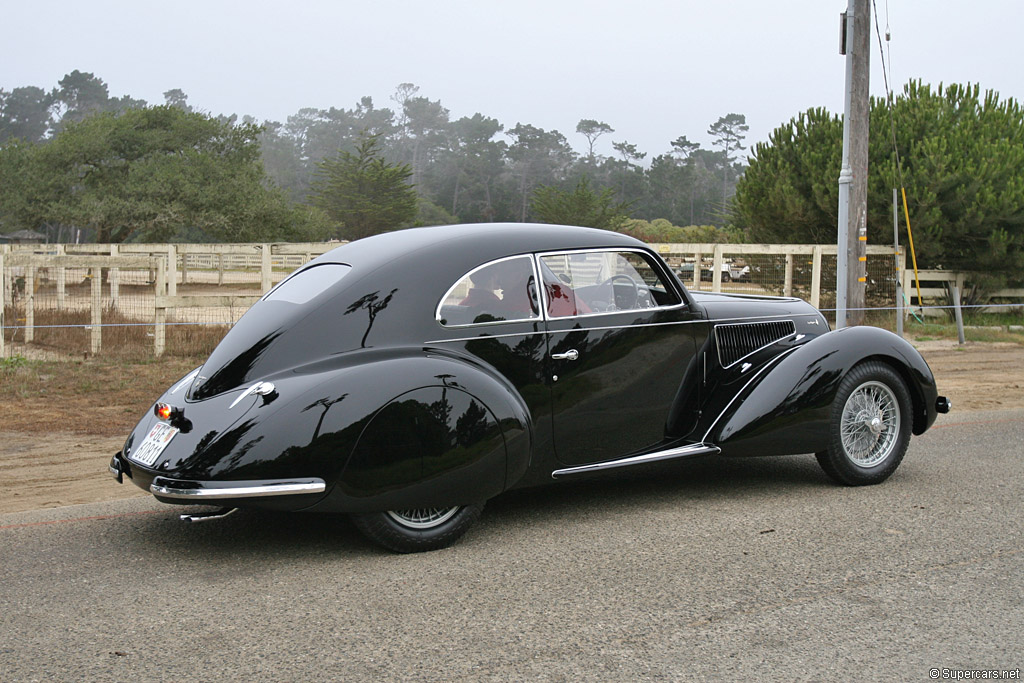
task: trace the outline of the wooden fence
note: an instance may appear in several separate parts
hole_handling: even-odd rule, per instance
[[[0,289],[0,331],[5,327],[4,314],[8,302],[15,302],[16,295],[23,299],[24,315],[24,342],[29,345],[34,341],[36,328],[35,322],[36,306],[36,280],[42,271],[54,271],[57,291],[56,306],[59,311],[69,306],[67,294],[67,274],[70,270],[85,271],[91,284],[90,309],[90,352],[95,354],[100,352],[102,345],[102,320],[103,316],[102,269],[109,269],[110,295],[116,306],[119,295],[120,270],[125,269],[153,270],[161,273],[155,283],[158,292],[161,285],[165,286],[165,261],[145,256],[94,256],[72,255],[40,255],[28,253],[0,253],[0,273],[4,274],[3,285]],[[5,335],[0,332],[0,357],[5,357]],[[14,278],[20,272],[20,278]]]
[[[38,327],[36,317],[40,310],[65,311],[82,309],[86,297],[68,295],[74,279],[90,283],[87,304],[90,314],[86,327],[90,334],[88,353],[101,353],[104,310],[126,312],[135,319],[148,321],[153,327],[153,350],[158,357],[166,349],[166,329],[176,311],[191,309],[228,309],[230,319],[215,322],[230,325],[278,281],[299,266],[341,244],[335,242],[300,244],[170,244],[0,245],[0,358],[6,355],[6,330],[23,331],[21,342],[34,343]],[[178,295],[178,286],[202,284],[227,289],[248,287],[256,290],[256,294],[240,293]],[[5,320],[5,311],[16,308],[15,320]],[[139,297],[139,284],[150,289],[149,296]],[[39,292],[45,282],[48,297],[44,302]],[[135,300],[136,306],[125,306],[128,298]],[[133,292],[126,296],[125,289],[130,286]]]
[[[104,316],[118,315],[122,325],[139,325],[151,330],[153,352],[159,356],[166,350],[168,325],[232,325],[259,297],[296,268],[340,243],[228,244],[0,245],[0,357],[5,355],[6,332],[27,344],[35,342],[39,311],[76,311],[83,323],[70,326],[89,330],[88,353],[101,353]],[[834,303],[836,245],[682,244],[651,244],[681,276],[692,290],[800,296],[827,312]],[[896,284],[900,283],[912,305],[917,297],[912,271],[906,270],[906,258],[889,247],[869,246],[867,253],[869,306],[894,310],[903,298]],[[944,300],[947,281],[963,287],[970,274],[922,270],[922,297],[927,301]],[[999,292],[995,296],[1024,298],[1024,288]]]
[[[922,300],[922,304],[931,301],[945,301],[948,297],[948,285],[955,285],[960,293],[965,292],[965,287],[970,281],[971,274],[965,272],[934,270],[919,270],[917,275],[920,282],[920,296]],[[903,271],[902,286],[908,300],[914,305],[918,305],[918,295],[914,272],[910,270]],[[998,299],[1018,299],[1024,301],[1024,288],[1007,288],[995,292],[989,296],[989,300]],[[935,308],[924,308],[921,312],[927,316],[944,316],[942,310]],[[978,309],[981,312],[989,312],[996,309],[991,307]]]

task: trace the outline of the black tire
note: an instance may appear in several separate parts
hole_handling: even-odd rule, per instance
[[[837,483],[853,486],[878,484],[884,481],[897,469],[907,450],[912,430],[912,401],[904,381],[891,367],[880,362],[868,361],[855,366],[842,381],[831,408],[829,442],[827,450],[816,454],[818,462],[827,475]]]
[[[370,540],[386,548],[401,553],[424,552],[447,547],[459,539],[479,517],[484,507],[484,503],[448,508],[426,508],[407,510],[354,514],[350,516],[358,530]]]

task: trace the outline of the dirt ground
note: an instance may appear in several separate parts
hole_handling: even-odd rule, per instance
[[[118,486],[106,471],[111,454],[117,451],[140,413],[160,390],[186,371],[186,367],[180,364],[166,369],[146,376],[148,385],[139,390],[139,377],[116,379],[132,390],[108,392],[98,387],[95,392],[114,397],[101,406],[83,407],[74,404],[84,397],[70,396],[61,403],[57,397],[12,398],[6,390],[0,396],[0,514],[5,513],[148,495],[130,483]],[[962,347],[951,341],[926,341],[916,343],[937,377],[940,393],[952,399],[953,412],[1024,407],[1024,346],[1011,343],[990,343],[970,342]],[[90,411],[91,421],[75,420],[72,416],[76,410]],[[147,399],[139,395],[148,391],[152,395]]]

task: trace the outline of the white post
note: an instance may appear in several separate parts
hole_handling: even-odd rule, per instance
[[[119,305],[119,269],[115,268],[110,268],[109,273],[109,282],[111,302],[112,307],[116,309]],[[110,244],[110,256],[117,257],[119,252],[117,244]]]
[[[793,280],[794,256],[791,252],[786,254],[783,295],[786,296],[792,296]]]
[[[721,292],[722,270],[723,261],[722,246],[721,244],[716,244],[713,253],[712,292]]]
[[[166,275],[167,279],[167,296],[176,296],[177,280],[177,255],[175,245],[167,245],[167,259],[168,259]]]
[[[160,306],[159,301],[161,297],[166,295],[166,271],[165,264],[162,258],[157,258],[157,274],[155,280],[155,287],[154,336],[154,354],[158,357],[162,355],[165,349],[166,319],[166,310]]]
[[[217,253],[218,282],[218,286],[223,286],[224,282],[224,254],[222,251]]]
[[[26,316],[25,317],[25,343],[28,344],[34,342],[34,301],[35,279],[35,266],[30,266],[26,269],[25,286]]]
[[[820,304],[821,275],[822,257],[822,250],[820,245],[815,245],[812,251],[812,271],[810,303],[817,309]]]
[[[0,274],[0,287],[2,287],[5,300],[11,300],[13,303],[13,280],[14,276],[12,267],[12,272],[7,274]],[[6,251],[3,253],[10,253],[10,251]]]
[[[695,252],[694,255],[693,287],[694,291],[700,290],[700,283],[702,260],[702,254],[699,252]]]
[[[57,306],[58,310],[64,310],[66,302],[66,268],[60,265],[57,269],[56,281],[57,279]],[[65,245],[61,244],[57,246],[57,252],[58,258],[66,253]]]
[[[102,267],[95,267],[91,269],[92,276],[91,285],[91,327],[90,350],[93,355],[98,354],[101,348],[102,328]]]
[[[4,270],[4,258],[5,252],[0,249],[0,358],[6,358],[5,341],[5,333],[4,324],[5,326],[6,288],[4,285],[6,278]]]
[[[953,301],[955,318],[958,335],[958,340],[960,345],[965,345],[965,337],[960,300],[960,288],[954,283],[950,283],[951,292]]]
[[[262,244],[261,265],[261,290],[264,294],[270,290],[272,282],[271,275],[271,244]]]

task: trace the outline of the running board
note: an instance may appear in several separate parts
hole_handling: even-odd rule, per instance
[[[702,455],[719,454],[721,449],[717,446],[700,443],[634,456],[603,462],[577,466],[556,470],[552,474],[552,479],[570,475],[594,472],[672,459]]]

